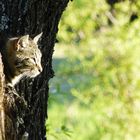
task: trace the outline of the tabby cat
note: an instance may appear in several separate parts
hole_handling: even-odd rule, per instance
[[[4,65],[4,70],[6,82],[11,84],[14,85],[19,82],[19,80],[23,77],[27,76],[28,77],[34,77],[41,73],[42,72],[41,59],[42,54],[41,53],[38,47],[37,43],[42,34],[42,33],[31,39],[28,34],[20,37],[11,38],[7,40],[5,45],[1,48],[2,57]]]

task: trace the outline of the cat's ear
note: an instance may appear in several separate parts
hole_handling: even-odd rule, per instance
[[[17,44],[18,50],[20,47],[25,48],[28,46],[29,42],[29,35],[25,35],[21,37],[20,37],[17,42]]]
[[[37,44],[43,33],[42,31],[41,33],[34,37],[33,39],[34,43],[36,43]]]

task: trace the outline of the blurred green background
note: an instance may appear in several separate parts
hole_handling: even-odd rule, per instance
[[[55,73],[55,77],[50,80],[50,93],[49,102],[48,119],[46,123],[47,127],[47,134],[48,140],[140,140],[140,11],[139,13],[140,5],[140,0],[75,0],[69,3],[68,7],[64,13],[59,26],[58,39],[60,43],[56,43],[53,61],[53,66]]]

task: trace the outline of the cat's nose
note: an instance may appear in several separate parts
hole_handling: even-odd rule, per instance
[[[42,70],[43,70],[41,65],[39,66],[38,64],[37,68],[38,66],[38,70],[41,74]]]

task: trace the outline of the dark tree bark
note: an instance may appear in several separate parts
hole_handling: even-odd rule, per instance
[[[53,77],[54,73],[52,69],[52,58],[53,50],[56,39],[56,34],[58,30],[58,25],[61,15],[70,0],[0,0],[0,31],[6,33],[10,37],[18,36],[26,34],[33,35],[43,32],[42,38],[40,42],[40,48],[43,55],[42,59],[43,71],[39,76],[34,79],[30,79],[22,80],[16,87],[17,92],[19,95],[19,97],[14,95],[15,89],[9,89],[7,86],[5,89],[5,98],[4,105],[9,109],[7,113],[10,118],[12,122],[10,126],[15,129],[11,136],[10,133],[13,130],[9,129],[7,133],[11,138],[6,138],[6,140],[20,140],[23,134],[29,134],[28,140],[46,140],[46,135],[45,120],[47,117],[47,112],[48,90],[48,83],[49,79]],[[7,105],[7,100],[10,101],[12,100],[12,104],[15,105],[11,107],[11,103]]]

